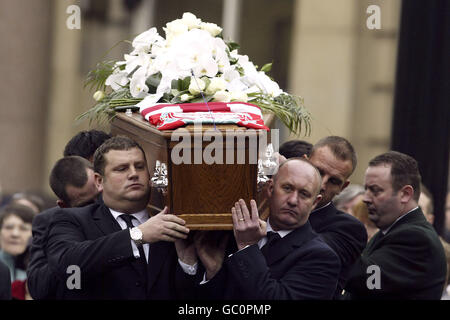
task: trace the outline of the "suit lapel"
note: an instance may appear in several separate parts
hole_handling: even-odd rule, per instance
[[[265,256],[268,267],[269,266],[274,265],[273,264],[286,256],[293,250],[303,245],[307,241],[314,237],[313,231],[309,222],[306,223],[306,224],[296,229],[281,239],[274,243],[273,247],[269,250]]]
[[[121,231],[122,229],[117,221],[115,220],[108,207],[101,201],[98,208],[93,213],[93,218],[94,222],[104,235],[107,235],[116,232]],[[141,260],[133,258],[130,264],[137,273],[144,277],[147,277],[146,270],[142,265]]]
[[[98,208],[93,213],[93,219],[98,228],[106,235],[122,230],[120,226],[117,221],[116,221],[107,207],[101,201]]]

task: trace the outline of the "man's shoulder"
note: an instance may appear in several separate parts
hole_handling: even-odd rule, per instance
[[[51,221],[52,218],[57,211],[61,209],[60,207],[56,206],[45,210],[38,214],[34,217],[33,222],[34,225],[43,223],[47,223]]]
[[[361,221],[349,214],[345,212],[338,210],[331,202],[327,207],[321,208],[315,212],[311,213],[310,217],[310,221],[315,231],[320,233],[320,230],[316,230],[319,228],[324,229],[335,229],[336,224],[337,225],[348,228],[358,230],[365,231],[365,228]]]
[[[53,221],[63,220],[67,219],[84,220],[91,220],[94,213],[105,208],[104,204],[96,202],[83,207],[67,208],[60,208],[54,212],[53,217]]]

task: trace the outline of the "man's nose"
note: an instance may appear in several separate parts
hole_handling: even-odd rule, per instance
[[[133,178],[137,177],[137,171],[135,167],[134,166],[130,166],[129,174],[129,178]]]
[[[296,206],[298,201],[298,197],[297,192],[292,192],[290,196],[288,198],[288,204],[291,206]]]
[[[366,190],[363,195],[363,197],[362,201],[367,204],[368,203],[370,203],[371,202],[371,198],[370,198],[368,190]]]

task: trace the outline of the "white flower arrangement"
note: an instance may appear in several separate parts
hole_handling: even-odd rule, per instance
[[[259,106],[263,112],[273,112],[293,133],[300,133],[303,122],[308,133],[310,129],[310,115],[304,107],[302,98],[285,93],[266,73],[270,70],[272,64],[266,64],[259,71],[246,55],[239,55],[237,43],[223,41],[221,35],[223,29],[213,23],[203,22],[191,13],[184,13],[181,19],[177,19],[166,24],[164,38],[160,36],[154,27],[138,35],[131,43],[133,50],[128,54],[124,54],[124,61],[111,61],[99,63],[96,68],[89,73],[86,84],[97,90],[93,97],[98,103],[78,118],[80,119],[101,120],[106,116],[109,120],[114,116],[116,111],[132,106],[136,109],[143,108],[160,103],[184,103],[218,101],[223,102],[238,101],[251,103]]]

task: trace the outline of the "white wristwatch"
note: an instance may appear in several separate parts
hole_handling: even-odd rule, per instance
[[[135,243],[138,247],[139,246],[143,244],[143,236],[142,231],[137,227],[135,227],[130,229],[130,234],[131,238]]]

